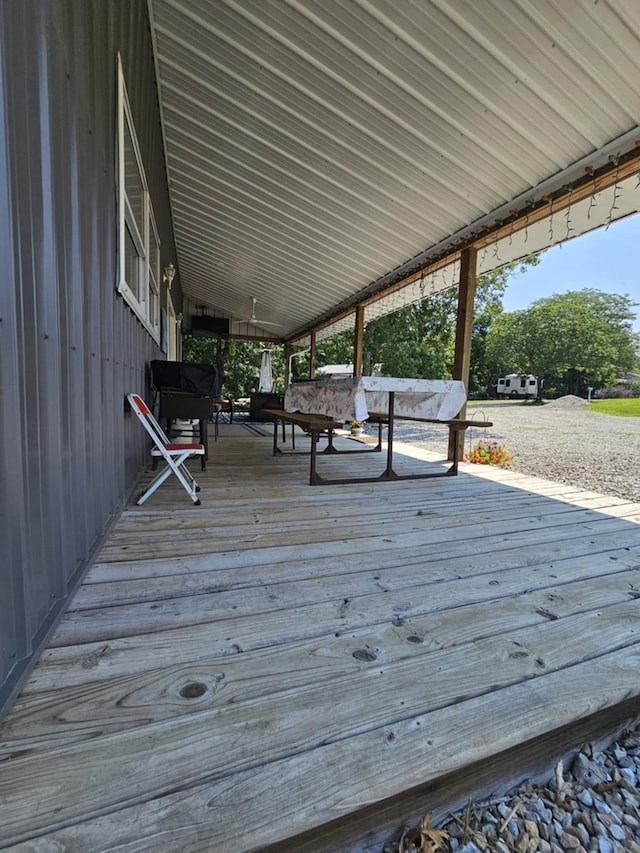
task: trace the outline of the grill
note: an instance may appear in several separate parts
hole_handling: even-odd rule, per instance
[[[152,383],[156,392],[155,402],[159,407],[158,419],[166,423],[167,433],[180,434],[179,431],[171,430],[171,423],[176,420],[197,420],[199,425],[199,442],[205,446],[205,454],[201,458],[202,470],[205,470],[208,456],[208,430],[207,425],[213,413],[214,400],[219,396],[222,382],[216,366],[181,362],[153,360],[151,364]]]

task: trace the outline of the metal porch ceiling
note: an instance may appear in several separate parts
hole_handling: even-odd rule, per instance
[[[291,337],[396,273],[408,262],[493,217],[522,198],[558,188],[584,174],[585,162],[596,168],[635,147],[640,113],[640,4],[635,0],[149,0],[181,284],[187,307],[204,306],[208,313],[237,320],[231,330],[258,336],[261,328],[240,322],[251,314],[251,297],[257,297],[257,317],[272,324],[264,327],[269,336]],[[585,227],[602,224],[595,216]]]

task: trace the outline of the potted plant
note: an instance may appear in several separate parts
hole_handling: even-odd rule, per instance
[[[353,435],[363,435],[363,422],[356,420],[352,420],[350,423],[350,433]]]

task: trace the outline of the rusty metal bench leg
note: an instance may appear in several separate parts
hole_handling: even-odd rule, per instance
[[[453,476],[456,476],[458,472],[459,454],[460,446],[460,434],[462,434],[463,442],[466,429],[466,427],[458,429],[450,426],[450,432],[453,438],[452,445],[453,443],[452,454],[452,464],[449,469],[448,473]]]
[[[310,463],[310,471],[309,484],[313,485],[317,483],[316,476],[316,445],[313,440],[313,436],[311,436]]]

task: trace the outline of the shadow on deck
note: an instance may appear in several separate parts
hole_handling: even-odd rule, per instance
[[[495,791],[532,774],[548,773],[560,754],[622,728],[639,712],[640,505],[516,474],[466,465],[457,478],[310,488],[307,456],[271,457],[271,439],[239,425],[221,427],[206,473],[200,476],[202,507],[192,507],[180,487],[166,484],[143,507],[129,506],[119,520],[0,731],[0,849],[27,851],[185,851],[311,853],[379,852],[403,825],[432,811],[435,821],[473,797]],[[380,454],[322,459],[332,471],[384,466]],[[397,466],[407,471],[434,457],[406,448],[409,455],[396,455]]]

